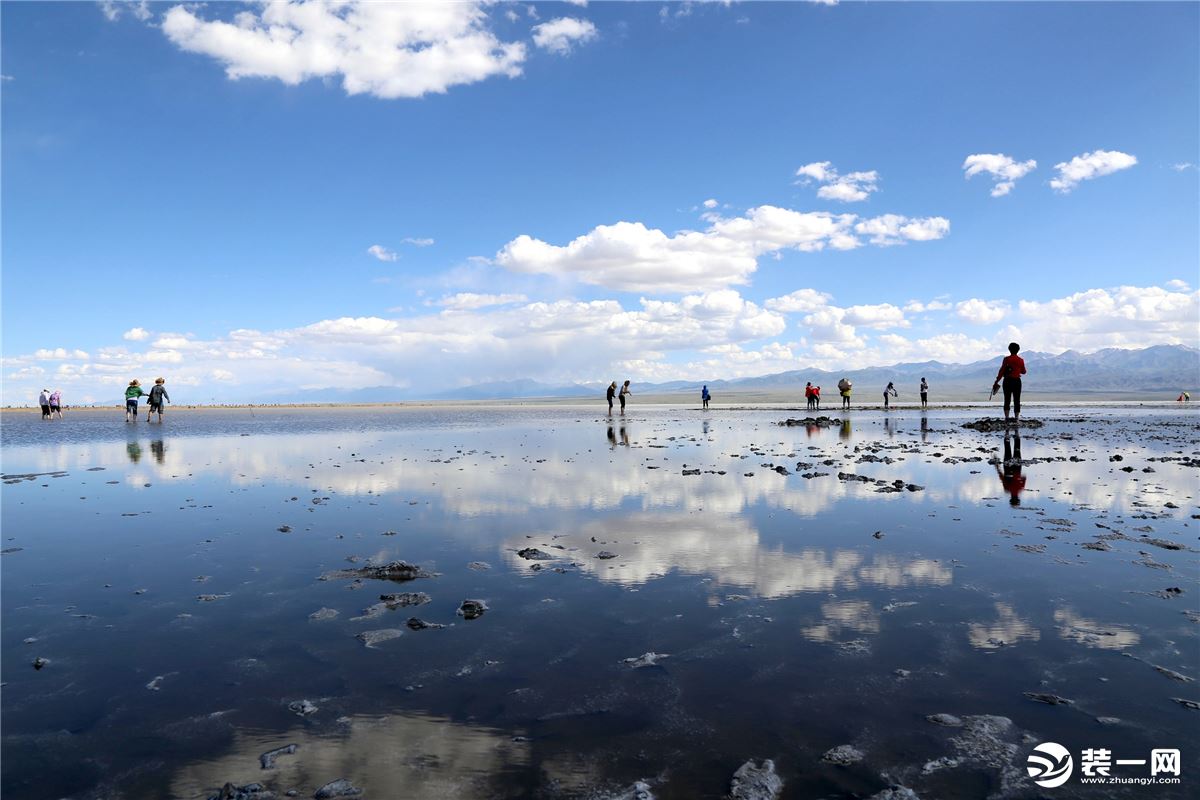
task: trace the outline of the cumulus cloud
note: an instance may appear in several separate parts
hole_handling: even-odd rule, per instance
[[[1037,162],[1031,159],[1020,163],[1010,156],[1002,154],[974,154],[967,157],[962,165],[965,172],[965,178],[969,179],[980,173],[989,173],[995,182],[991,192],[992,197],[1006,196],[1014,188],[1015,182],[1036,168]]]
[[[949,310],[954,307],[952,303],[936,299],[928,302],[916,301],[909,301],[902,309],[907,313],[919,313],[943,311]]]
[[[860,235],[867,236],[872,244],[889,245],[942,238],[949,232],[949,221],[940,217],[913,219],[896,215],[861,220],[856,215],[798,211],[761,205],[736,218],[709,217],[710,227],[704,231],[681,231],[671,235],[638,222],[623,222],[599,226],[560,247],[524,234],[509,242],[496,254],[495,263],[514,272],[574,276],[585,283],[634,292],[687,292],[745,284],[757,267],[758,256],[792,249],[809,252],[826,249],[847,250],[862,246]]]
[[[123,333],[122,338],[128,341],[142,341],[149,338],[150,334],[146,329],[139,327],[135,327]]]
[[[532,30],[534,44],[538,47],[560,55],[568,54],[574,45],[589,42],[599,35],[593,22],[575,18],[561,17],[534,26]]]
[[[1055,168],[1058,172],[1058,176],[1050,181],[1051,188],[1063,194],[1069,193],[1082,181],[1095,179],[1136,165],[1138,161],[1135,156],[1118,151],[1096,150],[1073,158],[1068,162],[1056,163]]]
[[[713,209],[717,207],[718,201],[714,198],[710,198],[703,201],[703,207],[706,209]]]
[[[524,294],[482,294],[467,292],[463,292],[442,298],[437,304],[445,309],[458,311],[465,310],[473,310],[485,307],[525,302],[529,299]]]
[[[144,22],[150,19],[152,15],[148,0],[102,0],[99,4],[103,15],[111,22],[117,21],[124,12],[129,12],[134,18]]]
[[[811,163],[798,168],[795,174],[799,179],[798,183],[806,185],[814,181],[822,185],[817,190],[818,197],[845,202],[857,202],[867,199],[870,193],[877,191],[878,174],[875,170],[852,172],[841,176],[829,161]]]
[[[376,244],[369,247],[366,252],[381,261],[388,262],[393,262],[397,261],[399,257],[397,253],[380,245]]]
[[[69,350],[60,347],[51,349],[44,348],[36,350],[32,358],[39,360],[64,360],[68,359],[79,360],[87,360],[89,356],[88,352],[78,349]]]
[[[959,302],[955,305],[955,312],[959,318],[963,319],[972,324],[981,325],[993,324],[1005,318],[1010,310],[1009,303],[1002,301],[988,301],[975,298]]]
[[[433,238],[422,238],[406,237],[401,241],[406,244],[421,248],[431,246],[436,243]]]
[[[855,224],[854,231],[869,238],[870,243],[881,246],[890,246],[902,244],[906,241],[930,241],[942,238],[949,233],[950,224],[947,219],[940,217],[914,219],[894,214],[887,214],[862,221]]]
[[[809,288],[803,288],[780,297],[768,299],[764,304],[767,308],[784,313],[807,313],[812,312],[831,304],[833,297],[829,294]]]
[[[340,78],[343,89],[350,95],[367,94],[387,99],[420,97],[430,93],[443,93],[453,86],[475,83],[497,75],[518,76],[527,51],[520,42],[501,42],[488,28],[488,17],[479,2],[438,3],[326,2],[302,0],[292,2],[274,2],[236,13],[232,22],[202,17],[204,6],[174,6],[165,13],[161,27],[169,39],[183,50],[209,56],[224,64],[229,79],[252,77],[277,79],[291,86],[313,78]]]
[[[1018,310],[1021,317],[1020,332],[1026,340],[1039,342],[1036,349],[1054,351],[1074,349],[1087,351],[1110,347],[1132,348],[1161,344],[1184,344],[1195,348],[1200,330],[1200,291],[1154,287],[1121,286],[1113,288],[1088,290],[1045,302],[1020,300]]]

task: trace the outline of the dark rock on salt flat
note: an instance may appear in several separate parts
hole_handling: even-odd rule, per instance
[[[51,663],[50,660],[42,657],[36,657],[32,663],[33,668],[36,670],[40,670],[46,666]]]
[[[1010,428],[1039,428],[1043,426],[1044,422],[1034,419],[1022,419],[1017,423],[1008,422],[1000,418],[982,418],[971,422],[963,423],[961,427],[984,432],[990,432],[1003,431]]]
[[[351,797],[356,797],[362,795],[362,790],[356,787],[349,781],[345,779],[339,779],[324,785],[315,792],[313,796],[316,800],[333,800],[334,798]]]
[[[1029,699],[1038,702],[1051,705],[1071,705],[1074,701],[1054,694],[1031,692],[1023,692],[1024,696]]]
[[[222,594],[203,594],[197,595],[197,600],[203,602],[210,602],[230,597],[230,594],[226,593]]]
[[[1194,679],[1165,667],[1156,665],[1152,665],[1155,670],[1166,677],[1181,682],[1192,682]]]
[[[260,755],[260,764],[262,769],[272,769],[275,765],[275,760],[280,756],[294,754],[298,748],[297,744],[292,743],[281,747],[270,750]]]
[[[302,700],[295,701],[288,704],[288,709],[299,716],[306,716],[317,712],[319,708],[306,698]]]
[[[468,568],[477,571],[483,571],[490,570],[491,566],[489,563],[480,561],[473,561],[468,564]]]
[[[488,607],[485,602],[481,600],[465,599],[456,612],[467,620],[473,620],[478,618],[484,614]]]
[[[776,800],[782,791],[784,781],[776,774],[773,760],[767,759],[758,764],[751,760],[744,763],[734,774],[731,782],[730,795],[731,800]]]
[[[406,625],[409,628],[413,630],[440,629],[446,627],[444,624],[427,622],[416,617],[412,617],[407,620]]]
[[[682,476],[696,476],[701,474],[701,470],[697,468],[698,469],[682,469]]]
[[[824,753],[821,760],[824,762],[841,766],[848,766],[859,762],[864,758],[864,754],[859,750],[851,745],[840,745]]]
[[[525,548],[515,552],[520,557],[529,560],[551,560],[555,557],[547,553],[536,548]]]
[[[1155,538],[1145,537],[1137,540],[1139,543],[1146,544],[1164,549],[1175,551],[1190,549],[1185,546],[1176,542]]]
[[[961,727],[963,723],[962,719],[954,715],[942,713],[926,716],[926,720],[935,724],[947,727]]]
[[[1170,698],[1175,702],[1187,709],[1192,710],[1200,710],[1200,702],[1190,700],[1181,698]]]
[[[336,618],[339,614],[337,610],[323,606],[321,609],[309,615],[309,620],[319,621],[323,621]]]
[[[813,418],[811,417],[800,419],[789,418],[777,424],[781,426],[793,427],[796,426],[805,426],[828,427],[840,426],[842,423],[840,419],[832,418],[824,416]]]
[[[208,800],[273,800],[277,796],[260,783],[252,783],[239,786],[228,781],[217,794],[210,795]]]
[[[404,633],[398,629],[378,629],[380,630],[365,631],[356,635],[356,638],[363,642],[366,647],[373,648],[378,644],[401,636]]]
[[[398,581],[406,581],[421,578],[431,578],[436,576],[418,566],[400,560],[378,565],[370,565],[357,569],[338,570],[325,575],[322,579],[351,577]]]
[[[617,555],[608,551],[602,551],[595,556],[596,558],[604,560],[616,558]]]
[[[400,593],[394,593],[380,594],[379,598],[384,604],[390,608],[396,608],[427,604],[431,602],[431,598],[427,593],[421,592],[404,592]]]
[[[658,666],[659,661],[670,657],[669,654],[658,653],[654,652],[647,652],[641,656],[626,658],[621,662],[634,669],[654,666]]]
[[[911,788],[901,786],[895,786],[884,790],[871,796],[868,800],[922,800]]]

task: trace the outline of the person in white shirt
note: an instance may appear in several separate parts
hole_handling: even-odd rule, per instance
[[[50,389],[44,389],[39,396],[39,405],[41,406],[42,416],[43,419],[51,419],[50,402]]]

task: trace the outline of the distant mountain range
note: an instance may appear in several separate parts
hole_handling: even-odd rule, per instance
[[[811,368],[731,380],[718,379],[634,384],[635,396],[696,394],[706,384],[719,403],[721,394],[800,394],[807,381],[820,385],[827,404],[834,402],[837,381],[846,376],[853,382],[856,401],[874,401],[889,381],[895,382],[903,400],[914,398],[921,376],[929,381],[934,400],[978,399],[988,391],[1000,361],[998,357],[968,364],[948,364],[932,361],[832,372]],[[1025,389],[1029,394],[1052,393],[1082,396],[1119,394],[1162,395],[1200,387],[1200,350],[1180,345],[1161,345],[1138,350],[1110,348],[1087,354],[1071,351],[1056,355],[1034,352],[1022,353],[1029,371]],[[551,384],[528,379],[482,383],[429,394],[396,387],[383,386],[352,390],[333,388],[255,398],[254,403],[372,403],[422,400],[469,401],[556,398],[594,398],[603,395],[607,381],[590,384]]]

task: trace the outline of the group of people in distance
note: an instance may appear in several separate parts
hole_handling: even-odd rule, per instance
[[[1019,343],[1013,342],[1008,345],[1009,355],[1003,359],[992,389],[992,396],[1003,390],[1005,422],[1019,421],[1021,398],[1022,375],[1026,374],[1025,362],[1017,354],[1020,350]],[[808,411],[820,410],[821,387],[807,381],[804,392]],[[849,409],[853,384],[846,376],[838,380],[837,387],[842,400],[841,408]],[[925,377],[921,377],[918,389],[921,409],[928,409],[929,383]],[[883,406],[885,410],[890,410],[890,400],[898,397],[898,391],[890,380],[883,392]],[[617,385],[614,380],[607,389],[607,399],[610,416],[613,408],[614,397],[617,393]],[[630,393],[628,379],[621,388],[619,395],[622,415],[625,409],[625,396]],[[711,398],[710,392],[706,383],[701,390],[702,407],[707,411]],[[1185,392],[1179,400],[1188,399]]]
[[[138,399],[145,395],[148,399],[148,405],[147,422],[149,423],[153,414],[158,413],[158,423],[162,423],[164,403],[171,402],[165,388],[165,379],[160,377],[155,380],[155,384],[147,394],[141,387],[140,382],[136,379],[132,380],[125,391],[126,409],[126,422],[136,422],[138,415]]]
[[[52,392],[48,389],[43,389],[38,399],[42,414],[42,419],[54,419],[56,414],[58,419],[62,419],[62,414],[61,391],[56,389]]]

